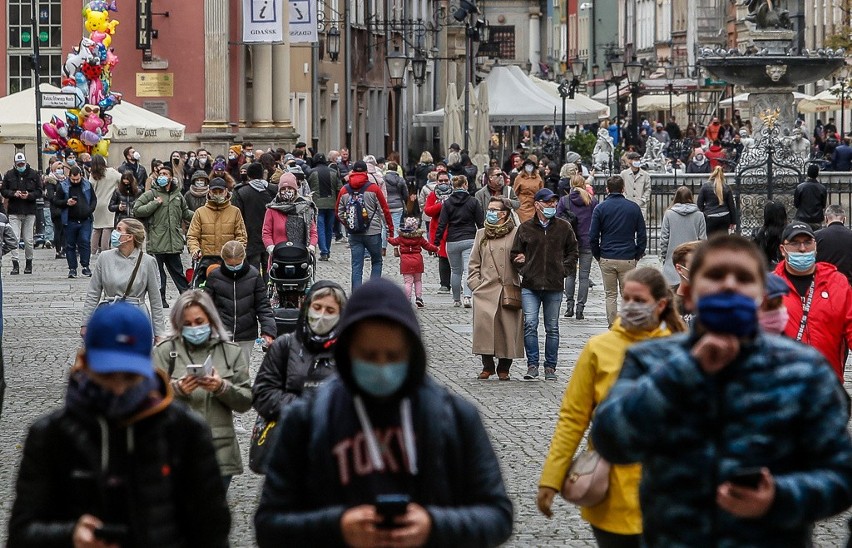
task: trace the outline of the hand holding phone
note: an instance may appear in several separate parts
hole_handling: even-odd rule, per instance
[[[376,528],[385,529],[391,529],[400,526],[394,522],[397,517],[405,515],[410,501],[410,496],[407,494],[386,494],[377,496],[375,504],[376,512],[380,519]]]
[[[757,489],[763,476],[762,473],[761,468],[757,467],[751,467],[745,468],[739,470],[732,475],[729,480],[734,485],[751,489]]]
[[[94,537],[108,544],[116,544],[120,545],[127,541],[128,529],[126,525],[112,524],[103,524],[93,530]]]

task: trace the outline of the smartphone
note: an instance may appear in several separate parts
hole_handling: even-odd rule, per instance
[[[399,527],[394,521],[396,517],[404,515],[410,502],[410,496],[406,494],[385,494],[376,496],[375,506],[377,514],[381,516],[382,520],[377,527],[384,529],[389,529]]]
[[[94,529],[93,533],[95,538],[109,544],[122,544],[127,541],[128,531],[127,526],[118,524],[105,524],[100,527]]]
[[[200,364],[189,364],[186,366],[187,374],[191,376],[200,376],[198,377],[204,376],[204,365]]]
[[[745,487],[751,489],[757,489],[758,486],[763,476],[761,468],[757,467],[753,467],[749,468],[746,468],[739,470],[733,474],[729,480],[732,483],[738,486]]]

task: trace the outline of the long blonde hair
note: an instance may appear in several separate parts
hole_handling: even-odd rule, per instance
[[[591,201],[591,196],[586,189],[586,181],[581,174],[577,174],[571,179],[571,183],[572,191],[577,188],[577,191],[580,195],[582,200],[585,205],[589,205]]]
[[[723,193],[725,185],[725,178],[722,166],[717,166],[710,175],[709,180],[714,182],[714,191],[717,197],[719,204],[722,204],[724,200],[723,197]]]

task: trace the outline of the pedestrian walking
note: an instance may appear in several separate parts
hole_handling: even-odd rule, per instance
[[[150,316],[153,327],[152,335],[157,343],[165,337],[165,319],[159,289],[160,282],[157,270],[157,260],[152,256],[144,253],[143,248],[146,234],[142,223],[135,219],[129,218],[120,222],[111,235],[111,248],[101,255],[95,266],[84,303],[80,336],[85,338],[91,316],[98,307],[121,301],[138,307]]]
[[[275,245],[282,242],[288,242],[305,247],[314,254],[318,240],[317,217],[317,208],[313,202],[299,195],[295,176],[290,173],[281,174],[277,196],[267,204],[262,229],[262,236],[267,255],[271,255]]]
[[[524,358],[524,335],[523,312],[517,300],[521,292],[519,275],[512,265],[511,251],[518,229],[512,214],[513,208],[510,199],[502,197],[492,197],[487,204],[484,226],[477,231],[470,257],[467,283],[472,292],[473,308],[473,321],[472,352],[481,356],[482,370],[478,375],[479,379],[486,380],[496,373],[499,380],[510,380],[510,370],[513,360]],[[507,298],[513,298],[515,302],[505,303]]]
[[[147,245],[147,252],[154,255],[157,261],[159,271],[161,299],[165,307],[169,307],[166,297],[166,269],[178,292],[182,293],[189,288],[189,283],[186,279],[181,259],[181,254],[185,246],[184,223],[192,220],[193,216],[181,194],[181,187],[178,179],[174,177],[169,166],[162,166],[158,174],[156,184],[150,189],[141,194],[134,204],[132,211],[135,218],[148,222],[149,241]]]
[[[575,235],[578,243],[578,263],[569,267],[565,282],[566,309],[564,317],[569,318],[574,317],[576,311],[576,319],[581,320],[585,318],[584,312],[588,297],[592,259],[592,253],[589,233],[593,211],[598,204],[597,199],[589,193],[586,187],[586,181],[580,174],[575,174],[571,180],[571,185],[569,193],[559,199],[557,207],[557,217],[569,220],[569,212],[576,221]],[[576,307],[575,311],[575,288],[577,290]]]
[[[113,194],[118,187],[122,175],[116,170],[107,166],[105,157],[95,153],[92,157],[92,164],[90,178],[90,182],[97,198],[97,205],[93,214],[93,228],[91,246],[94,255],[110,249],[110,242],[111,234],[115,226],[115,215],[110,209],[110,205]]]
[[[184,194],[184,198],[190,211],[194,212],[205,205],[207,201],[207,197],[209,190],[209,175],[203,170],[197,170],[191,175],[189,188]]]
[[[780,248],[783,241],[782,236],[784,230],[788,223],[788,219],[786,207],[782,202],[778,201],[769,200],[764,204],[763,217],[763,225],[757,228],[752,231],[752,239],[763,253],[767,260],[768,267],[771,272],[783,258]]]
[[[276,437],[254,523],[259,547],[308,545],[419,546],[430,544],[438,546],[497,546],[508,539],[512,528],[512,505],[507,497],[496,458],[476,408],[427,378],[426,354],[416,316],[399,287],[386,279],[371,280],[353,293],[340,320],[334,355],[339,374],[322,384],[311,398],[299,399],[282,418],[281,435]]]
[[[419,219],[415,217],[407,217],[402,220],[399,231],[399,236],[388,240],[391,245],[399,248],[400,260],[400,272],[403,277],[406,297],[409,303],[413,289],[415,297],[415,304],[417,308],[424,308],[425,304],[422,297],[422,277],[424,270],[424,263],[422,255],[422,249],[436,254],[439,249],[424,238],[424,232],[419,227]]]
[[[731,189],[725,182],[722,166],[714,168],[708,181],[703,184],[699,191],[697,202],[698,209],[703,212],[706,218],[706,228],[708,237],[718,233],[726,233],[734,229],[736,225],[736,209]]]
[[[436,172],[436,183],[433,191],[427,195],[425,203],[424,212],[429,218],[429,240],[434,242],[443,205],[453,192],[449,174],[445,171]],[[451,282],[451,269],[446,249],[446,231],[438,246],[439,250],[438,255],[439,286],[437,294],[449,294]]]
[[[270,346],[278,332],[268,298],[266,285],[255,266],[248,263],[246,249],[239,241],[228,241],[221,250],[223,265],[213,270],[208,276],[204,289],[212,298],[223,324],[228,332],[232,334],[232,340],[240,346],[247,364],[251,362],[251,352],[259,335],[265,345]]]
[[[487,169],[485,175],[486,182],[482,186],[474,195],[480,206],[484,212],[487,210],[488,204],[493,197],[502,197],[508,199],[512,212],[512,216],[515,217],[514,211],[520,207],[520,201],[516,195],[513,188],[507,184],[507,178],[500,168],[495,166]]]
[[[620,374],[624,356],[628,348],[639,341],[669,336],[673,332],[683,332],[686,328],[675,308],[672,294],[665,279],[656,269],[645,267],[631,271],[626,278],[622,308],[610,331],[592,337],[585,345],[577,361],[570,381],[564,394],[558,420],[538,486],[537,505],[540,512],[549,518],[553,516],[552,504],[556,494],[562,490],[583,436],[591,424],[593,413],[605,398]],[[581,517],[590,524],[598,546],[604,548],[612,546],[639,548],[641,544],[642,516],[638,501],[641,465],[637,464],[613,465],[609,473],[609,487],[603,500],[581,508]]]
[[[127,171],[131,171],[139,185],[144,185],[148,178],[148,173],[141,161],[141,154],[131,146],[127,146],[123,151],[124,162],[116,169],[121,173]]]
[[[314,166],[308,179],[311,190],[311,197],[318,210],[317,217],[317,223],[318,241],[320,252],[319,260],[324,261],[329,260],[331,249],[331,244],[333,240],[334,224],[336,217],[336,199],[342,187],[341,181],[337,170],[329,167],[325,155],[319,153],[313,156]]]
[[[247,263],[263,273],[263,279],[268,280],[267,272],[269,257],[263,238],[263,230],[267,206],[275,197],[278,192],[277,185],[269,184],[263,177],[263,169],[261,165],[256,163],[251,163],[245,168],[249,179],[248,183],[240,183],[234,188],[231,203],[240,210],[247,231],[246,259]]]
[[[471,308],[471,292],[469,287],[461,283],[468,278],[468,263],[477,230],[483,226],[484,213],[478,201],[469,194],[467,178],[461,174],[452,178],[453,191],[449,198],[443,203],[436,232],[432,240],[433,245],[437,246],[442,243],[446,231],[446,249],[451,271],[450,280],[454,306],[459,308],[463,304],[465,308]],[[462,293],[465,298],[462,303]]]
[[[845,210],[840,204],[832,204],[826,208],[825,213],[826,227],[815,232],[815,237],[817,244],[817,253],[816,258],[818,262],[826,262],[834,265],[841,274],[845,275],[852,286],[852,230],[846,227],[847,218]]]
[[[637,204],[624,196],[624,180],[619,176],[612,176],[607,181],[608,198],[594,209],[589,231],[590,245],[593,257],[598,261],[604,285],[607,323],[611,327],[617,316],[617,299],[623,292],[626,274],[635,268],[639,260],[644,256],[647,239],[646,228],[641,209]]]
[[[174,393],[165,376],[155,372],[151,357],[151,323],[143,312],[128,303],[99,308],[91,318],[84,345],[70,373],[67,390],[62,407],[35,422],[29,429],[18,473],[8,532],[9,546],[186,546],[227,547],[231,520],[209,427],[183,405],[174,401]]]
[[[824,211],[827,205],[827,191],[825,187],[818,179],[820,170],[818,164],[809,164],[807,170],[807,179],[796,187],[794,194],[793,204],[796,209],[794,219],[800,221],[808,223],[814,231],[819,230],[822,226],[824,219]]]
[[[514,191],[520,202],[517,212],[521,224],[536,217],[535,198],[536,193],[544,187],[544,183],[538,172],[536,162],[530,159],[523,161],[517,176],[513,179],[512,186]]]
[[[511,251],[512,262],[521,278],[521,295],[524,318],[524,343],[527,360],[527,371],[523,379],[532,380],[539,376],[539,358],[538,327],[540,310],[543,310],[545,330],[545,354],[544,358],[545,380],[557,380],[556,372],[559,341],[559,314],[564,283],[569,269],[577,263],[578,255],[577,241],[570,223],[556,217],[557,196],[549,189],[541,189],[535,196],[536,217],[522,224],[517,231]]]
[[[643,218],[647,225],[648,207],[650,203],[651,189],[651,183],[650,174],[642,168],[641,156],[636,152],[628,152],[625,156],[629,166],[619,174],[624,183],[623,195],[629,200],[637,204],[640,208]]]
[[[398,164],[394,162],[389,162],[387,171],[384,176],[387,193],[387,201],[391,216],[393,220],[395,229],[392,233],[388,233],[389,237],[394,237],[398,236],[399,232],[398,228],[401,224],[405,206],[408,201],[408,187],[403,177],[397,172]]]
[[[686,173],[690,174],[699,173],[705,173],[709,175],[712,169],[709,161],[708,161],[702,148],[693,149],[692,158],[686,166]]]
[[[92,215],[97,203],[97,199],[89,181],[83,178],[82,172],[78,166],[74,166],[69,169],[69,178],[59,183],[52,202],[57,207],[61,209],[61,222],[64,228],[66,240],[66,258],[69,269],[68,278],[77,278],[78,254],[83,276],[91,276],[90,263],[90,245],[92,226]]]
[[[765,263],[755,244],[739,236],[722,234],[707,240],[696,252],[690,268],[690,298],[697,310],[697,323],[688,333],[641,342],[628,349],[617,381],[594,413],[590,442],[605,460],[616,465],[640,462],[642,469],[639,494],[643,521],[643,545],[653,548],[667,546],[810,546],[814,523],[846,509],[852,502],[852,441],[847,430],[849,398],[820,354],[789,339],[759,332],[757,305],[764,297]]]
[[[113,221],[115,227],[123,219],[132,217],[133,209],[136,200],[140,194],[133,175],[129,171],[122,174],[118,186],[114,191],[110,198],[108,208],[110,212],[113,212]]]
[[[232,412],[243,413],[251,408],[251,389],[248,364],[240,347],[231,341],[209,294],[199,291],[186,291],[178,298],[171,311],[171,336],[154,348],[153,357],[154,365],[166,373],[176,397],[202,416],[211,430],[223,485],[227,491],[233,476],[244,472],[241,455],[233,424]]]
[[[663,274],[668,284],[675,290],[680,283],[681,279],[671,259],[674,251],[680,244],[697,240],[703,240],[707,238],[705,217],[694,203],[691,190],[687,187],[681,186],[676,191],[672,204],[664,214],[661,227],[659,247],[660,260],[663,267]]]
[[[25,262],[24,274],[31,274],[33,267],[34,231],[36,219],[37,200],[41,199],[43,194],[40,174],[29,165],[23,152],[17,152],[14,157],[14,168],[6,172],[2,182],[2,197],[7,200],[7,211],[10,223],[18,238],[24,242],[26,264]],[[17,246],[12,252],[12,265],[11,276],[20,274],[19,259],[19,252]]]
[[[65,259],[65,232],[62,220],[62,209],[53,203],[56,191],[60,183],[68,178],[66,168],[62,162],[54,162],[51,166],[51,174],[46,177],[45,180],[43,193],[45,202],[45,213],[49,215],[53,229],[53,233],[52,246],[55,251],[55,259]]]

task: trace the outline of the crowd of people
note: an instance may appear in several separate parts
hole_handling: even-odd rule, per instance
[[[599,546],[808,545],[812,523],[852,506],[852,441],[846,429],[850,406],[842,383],[852,335],[852,237],[842,205],[829,203],[815,164],[795,193],[793,219],[779,202],[767,201],[764,225],[746,237],[730,234],[738,216],[721,166],[710,171],[696,198],[688,187],[679,187],[661,221],[659,267],[639,266],[647,251],[650,180],[634,150],[624,153],[625,170],[607,179],[605,195],[596,195],[586,167],[577,157],[563,165],[520,153],[479,173],[456,143],[439,162],[426,151],[406,174],[397,155],[350,160],[348,149],[316,154],[300,142],[293,151],[260,151],[243,142],[217,157],[204,148],[150,162],[150,176],[138,151],[129,146],[116,170],[101,156],[57,159],[42,177],[17,153],[14,181],[3,189],[10,221],[4,227],[4,250],[13,252],[13,274],[19,273],[18,240],[24,240],[25,273],[31,273],[37,199],[62,229],[53,233],[56,258],[68,261],[68,277],[91,276],[80,325],[83,344],[71,371],[64,407],[33,424],[25,445],[9,529],[9,545],[74,544],[78,546],[227,545],[230,519],[225,498],[233,477],[244,472],[236,417],[253,407],[258,413],[251,444],[268,437],[269,446],[250,466],[266,476],[254,523],[258,545],[497,546],[512,534],[513,510],[498,466],[482,466],[497,460],[476,408],[432,381],[417,311],[424,308],[425,261],[437,261],[438,279],[427,280],[473,323],[471,353],[481,358],[480,380],[510,381],[514,360],[524,360],[523,379],[558,380],[560,327],[585,320],[594,261],[601,273],[608,331],[587,341],[568,383],[534,503],[551,517],[556,493],[575,503],[576,482],[607,482],[596,500],[578,502]],[[280,335],[269,292],[271,259],[280,244],[299,246],[315,258],[317,279],[299,300],[298,319],[291,333]],[[349,253],[349,292],[340,280],[323,280],[323,263],[345,246]],[[398,259],[404,289],[382,277],[389,248]],[[255,379],[248,366],[258,339],[267,349]],[[179,296],[167,300],[166,271]],[[586,432],[592,461],[580,452]],[[539,340],[539,321],[544,323],[543,357]]]

